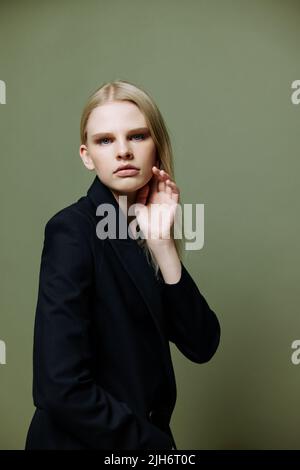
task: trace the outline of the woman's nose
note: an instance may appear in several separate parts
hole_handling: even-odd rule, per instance
[[[129,156],[132,154],[130,146],[128,142],[124,142],[124,141],[118,144],[117,152],[118,156],[125,157]]]

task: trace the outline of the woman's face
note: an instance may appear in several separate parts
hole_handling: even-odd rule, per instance
[[[114,195],[128,195],[132,203],[132,198],[140,188],[147,184],[153,175],[152,168],[156,163],[156,149],[144,116],[137,106],[129,101],[115,101],[97,107],[91,112],[87,124],[87,144],[80,146],[80,155],[86,168],[95,171],[101,181],[110,188]],[[117,168],[127,164],[137,167],[136,174],[130,175],[116,172]]]

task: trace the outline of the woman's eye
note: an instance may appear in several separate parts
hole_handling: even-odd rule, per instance
[[[103,138],[99,140],[99,143],[103,143],[103,141],[111,140],[108,138]]]
[[[139,141],[140,140],[144,140],[145,136],[145,134],[136,134],[132,136],[133,139],[134,137],[134,139]],[[102,144],[102,143],[106,144],[108,140],[109,141],[112,139],[105,137],[107,138],[103,138],[99,139],[98,143]]]
[[[137,134],[132,137],[142,137],[143,140],[145,136],[144,134]],[[140,140],[139,138],[138,140]]]

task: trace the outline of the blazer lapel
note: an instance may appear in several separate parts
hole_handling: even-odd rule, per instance
[[[166,346],[167,340],[163,332],[164,326],[163,311],[161,303],[161,299],[159,293],[159,286],[154,276],[154,272],[148,262],[142,249],[135,240],[128,236],[126,239],[119,238],[109,238],[107,239],[113,248],[120,262],[129,275],[144,301],[153,319],[162,342]],[[127,224],[126,218],[117,201],[109,188],[102,183],[100,179],[96,176],[87,194],[89,198],[93,201],[95,208],[95,216],[96,214],[96,208],[102,203],[109,203],[113,205],[116,211],[116,236],[118,237],[119,223],[119,219]]]
[[[154,277],[154,272],[148,263],[144,253],[137,243],[136,241],[126,244],[116,238],[115,240],[109,240],[117,256],[138,290],[144,301],[155,323],[162,340],[165,342],[163,331],[164,327],[163,320],[163,314],[159,292],[159,287]]]

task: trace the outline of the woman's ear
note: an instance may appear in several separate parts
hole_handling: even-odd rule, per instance
[[[93,161],[89,154],[87,147],[85,145],[81,145],[79,150],[79,154],[82,160],[85,167],[89,170],[94,170],[95,168]]]

